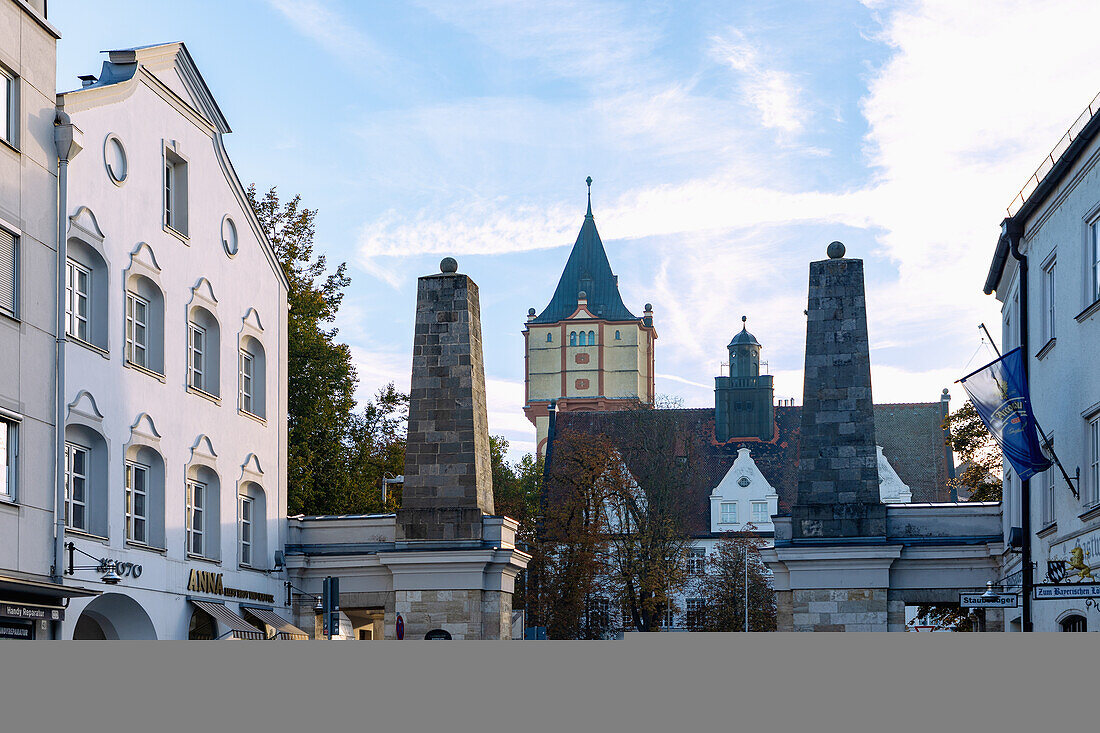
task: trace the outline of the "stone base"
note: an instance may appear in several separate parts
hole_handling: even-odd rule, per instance
[[[887,589],[798,589],[786,592],[790,599],[790,627],[784,627],[784,619],[779,619],[778,631],[888,631]]]
[[[482,536],[483,512],[477,507],[451,507],[402,508],[397,511],[396,540],[422,540],[437,541],[460,540],[480,540]]]
[[[441,629],[450,633],[453,639],[509,639],[511,634],[511,620],[512,594],[500,591],[466,590],[409,590],[395,592],[394,612],[401,615],[404,623],[404,639],[422,639],[430,630]],[[390,629],[390,620],[387,613],[386,638],[395,638]]]

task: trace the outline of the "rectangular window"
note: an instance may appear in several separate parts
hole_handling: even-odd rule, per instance
[[[89,341],[89,322],[88,318],[90,293],[91,273],[87,268],[70,259],[67,263],[66,296],[66,333],[83,341]]]
[[[252,521],[253,499],[241,495],[240,500],[240,561],[241,565],[250,566],[252,553]]]
[[[205,360],[206,330],[193,323],[189,323],[189,382],[190,386],[201,391],[206,391],[206,383],[204,378]]]
[[[10,144],[15,145],[16,119],[15,109],[16,105],[16,91],[17,87],[15,77],[5,70],[0,68],[0,136]]]
[[[18,237],[4,229],[0,228],[0,311],[15,318],[17,311],[18,243]]]
[[[1100,300],[1100,219],[1090,225],[1090,238],[1087,262],[1089,268],[1088,276],[1090,303]]]
[[[164,221],[166,226],[185,236],[188,234],[187,223],[188,214],[187,201],[188,183],[187,164],[184,159],[171,150],[166,148],[164,152]]]
[[[133,293],[128,292],[126,302],[126,352],[128,361],[142,367],[147,367],[148,330],[147,325],[149,306],[148,301]]]
[[[1047,525],[1055,521],[1054,508],[1055,476],[1056,470],[1053,466],[1042,473],[1042,524]],[[1049,459],[1051,456],[1051,452],[1044,447],[1043,452]],[[1053,436],[1048,436],[1051,446],[1053,446]]]
[[[599,596],[592,598],[589,619],[589,626],[593,629],[606,629],[610,624],[609,601],[608,597]]]
[[[126,508],[127,538],[132,541],[145,544],[148,540],[147,526],[148,510],[148,467],[127,461],[126,466]]]
[[[706,603],[704,598],[689,598],[686,600],[685,617],[685,622],[688,627],[692,629],[697,629],[702,626]]]
[[[733,524],[737,523],[737,502],[729,502],[720,504],[721,514],[720,523],[725,524]]]
[[[65,515],[66,527],[86,531],[87,525],[88,453],[88,449],[67,442],[66,447],[66,478]]]
[[[253,413],[253,370],[254,358],[247,350],[241,350],[239,354],[240,409],[249,413]]]
[[[1044,342],[1054,338],[1056,334],[1055,305],[1055,261],[1051,262],[1043,271],[1043,301],[1044,305],[1043,320],[1043,328]]]
[[[689,548],[687,554],[687,569],[690,574],[700,574],[704,572],[705,568],[705,563],[706,553],[704,548]]]
[[[14,500],[15,496],[16,462],[17,424],[13,422],[0,418],[0,499]]]
[[[1090,421],[1088,427],[1089,485],[1090,494],[1088,498],[1089,505],[1100,502],[1100,415]]]
[[[767,502],[760,502],[754,501],[752,504],[752,522],[757,525],[764,524],[770,522],[770,519]]]
[[[205,502],[207,488],[205,484],[195,481],[187,481],[187,490],[186,522],[187,534],[187,548],[189,553],[202,556],[204,552]]]

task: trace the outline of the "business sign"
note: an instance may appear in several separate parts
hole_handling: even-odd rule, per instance
[[[64,620],[64,609],[58,609],[23,605],[4,602],[0,604],[0,617],[30,620],[38,621],[41,620]]]
[[[960,593],[959,600],[959,606],[966,608],[1013,608],[1017,607],[1018,603],[1016,594],[998,594],[991,596],[975,593],[971,594],[965,593]]]
[[[209,571],[191,569],[187,589],[189,591],[195,592],[274,604],[275,600],[272,594],[233,588],[223,585],[223,573],[216,573]]]
[[[32,639],[32,625],[15,622],[4,622],[0,621],[0,639]]]
[[[1100,566],[1094,576],[1091,561],[1100,556],[1100,531],[1093,530],[1066,539],[1051,546],[1047,563],[1047,580],[1051,583],[1097,581],[1100,574]]]
[[[1034,600],[1064,600],[1096,598],[1100,598],[1100,583],[1083,583],[1081,584],[1035,584],[1034,589]]]

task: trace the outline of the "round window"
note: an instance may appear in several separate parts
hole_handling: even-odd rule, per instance
[[[236,254],[238,249],[238,234],[234,221],[227,215],[223,218],[221,235],[224,249],[228,255],[232,256]]]
[[[738,481],[738,485],[743,488],[750,485],[751,481],[748,477],[742,476]]]
[[[126,180],[128,173],[128,167],[125,149],[120,139],[112,134],[106,138],[104,146],[104,158],[107,171],[112,181],[119,186]]]

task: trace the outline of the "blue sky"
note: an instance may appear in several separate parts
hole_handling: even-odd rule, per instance
[[[511,440],[514,457],[533,448],[533,430],[523,417],[523,325],[528,307],[541,310],[549,300],[585,212],[585,176],[592,175],[595,218],[629,309],[655,305],[657,392],[680,396],[689,407],[713,405],[713,380],[743,313],[762,345],[780,397],[801,397],[807,267],[836,238],[865,262],[875,401],[930,401],[981,360],[977,324],[983,320],[999,335],[999,306],[981,290],[1005,207],[1100,87],[1094,47],[1100,7],[1096,2],[764,0],[684,3],[599,0],[354,2],[350,0],[118,1],[51,0],[50,19],[59,29],[58,88],[76,88],[78,74],[98,73],[103,49],[184,40],[234,130],[226,144],[243,181],[301,196],[318,213],[318,246],[334,261],[349,261],[353,281],[340,318],[341,337],[353,346],[363,397],[390,380],[408,388],[416,276],[436,272],[440,258],[452,254],[480,286],[491,430]]]

